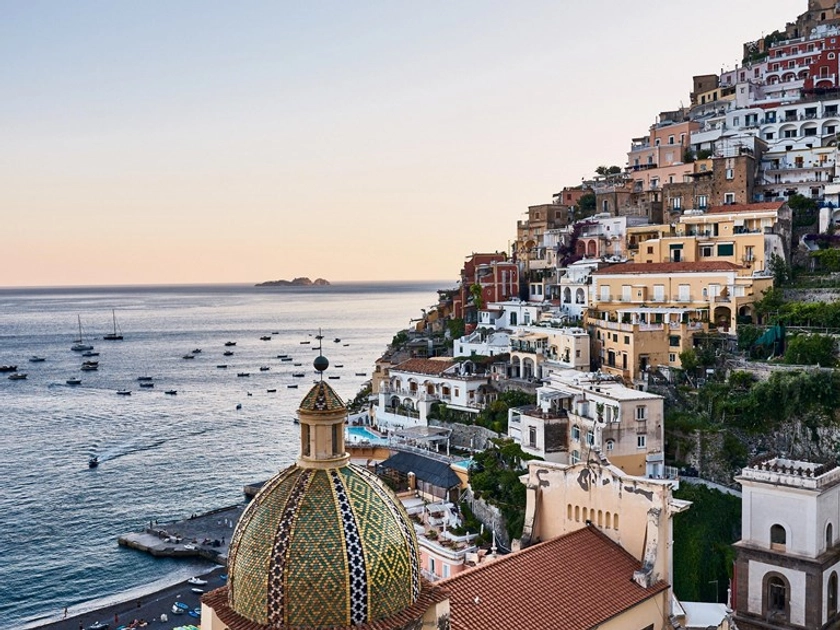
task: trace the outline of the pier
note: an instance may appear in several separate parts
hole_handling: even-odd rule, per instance
[[[228,547],[234,526],[244,510],[245,504],[239,504],[218,509],[199,515],[195,515],[183,520],[166,523],[151,522],[141,531],[124,534],[118,538],[118,544],[146,552],[156,557],[184,557],[203,558],[223,565],[227,562]]]

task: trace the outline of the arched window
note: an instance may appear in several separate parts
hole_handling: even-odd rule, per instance
[[[828,589],[826,598],[827,604],[827,609],[828,617],[831,618],[837,614],[838,594],[838,577],[836,572],[832,572],[829,578],[827,588]]]
[[[620,514],[616,513],[613,516],[613,528],[616,530],[620,529],[619,528],[619,515]]]
[[[786,549],[786,529],[781,525],[775,524],[771,526],[770,535],[770,546],[772,550],[785,551]]]
[[[514,326],[517,325],[517,313],[515,312],[511,312],[510,315],[510,325]]]
[[[567,520],[571,521],[572,519],[572,505],[570,504],[568,504],[567,509]]]
[[[571,463],[574,464],[578,463],[580,460],[580,452],[577,450],[573,450],[571,456]]]
[[[580,520],[580,508],[579,506],[575,506],[574,510],[575,516],[575,521],[579,522]]]
[[[580,429],[578,425],[573,425],[572,430],[571,436],[573,441],[579,441],[580,439]]]
[[[605,513],[605,528],[610,530],[612,521],[611,516],[611,512],[607,511]]]
[[[593,446],[595,441],[594,431],[590,429],[587,433],[586,438],[586,442],[589,447]]]
[[[765,599],[765,615],[768,620],[780,620],[787,621],[788,617],[788,591],[786,582],[779,575],[772,575],[766,580]]]
[[[826,527],[826,532],[825,536],[826,544],[826,549],[830,549],[834,544],[833,535],[833,528],[832,523],[828,523]]]
[[[608,439],[606,442],[606,449],[608,452],[614,450],[615,442],[616,441],[612,439]]]

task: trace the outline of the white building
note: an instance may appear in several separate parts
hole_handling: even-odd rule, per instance
[[[537,405],[510,409],[508,435],[521,445],[523,451],[555,463],[570,464],[587,459],[589,452],[596,450],[607,456],[611,462],[629,474],[658,478],[674,476],[675,471],[664,466],[664,400],[661,396],[629,388],[600,374],[565,370],[551,372],[549,383],[537,389]]]
[[[602,265],[601,261],[583,259],[572,264],[565,268],[565,273],[559,280],[560,291],[561,313],[574,320],[582,320],[583,317],[591,302],[590,292],[592,283],[591,274]]]
[[[752,463],[735,479],[742,485],[742,538],[736,545],[735,589],[733,607],[736,612],[736,622],[740,630],[753,630],[761,628],[835,628],[840,622],[838,611],[838,574],[840,570],[840,547],[837,543],[840,523],[840,468],[835,464],[822,464],[778,458],[766,458]]]
[[[453,345],[453,354],[457,357],[468,357],[477,355],[482,356],[497,356],[508,352],[510,345],[510,334],[505,331],[500,331],[488,332],[477,329],[475,331],[456,340]]]
[[[448,408],[476,414],[489,402],[495,400],[496,392],[482,366],[470,360],[459,361],[443,358],[411,359],[390,368],[388,380],[381,384],[375,414],[375,422],[380,428],[395,430],[416,426],[427,426],[429,413],[434,403],[443,402]]]

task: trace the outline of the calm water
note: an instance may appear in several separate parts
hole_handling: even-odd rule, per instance
[[[242,286],[0,290],[0,364],[17,364],[29,379],[11,382],[0,373],[0,480],[0,628],[16,627],[55,615],[63,609],[161,579],[182,579],[202,568],[187,561],[161,560],[117,546],[116,537],[154,519],[166,521],[243,501],[243,485],[263,479],[292,462],[298,449],[297,427],[292,422],[298,403],[313,380],[314,335],[323,328],[325,354],[331,361],[332,386],[346,401],[355,395],[394,333],[436,300],[438,284],[351,284],[322,288],[259,289]],[[78,332],[77,316],[81,317],[83,336],[100,352],[98,372],[80,372],[82,357],[69,349]],[[112,308],[125,340],[105,342],[100,338],[112,328]],[[144,374],[154,377],[155,388],[141,391],[136,378]],[[87,469],[88,456],[96,454],[102,463],[98,469]],[[81,377],[82,384],[73,388],[65,383],[69,377]],[[203,351],[190,361],[181,357],[199,347]],[[29,363],[31,354],[46,357],[43,363]],[[282,363],[277,354],[290,354],[295,361]],[[132,396],[117,396],[117,389],[132,389]],[[293,371],[306,371],[306,378],[292,378]],[[165,389],[177,389],[177,396],[165,395]],[[235,347],[223,347],[228,340],[237,342]]]

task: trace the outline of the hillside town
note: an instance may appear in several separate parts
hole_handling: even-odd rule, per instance
[[[780,30],[743,45],[743,62],[733,69],[693,77],[688,106],[659,112],[650,128],[629,139],[624,166],[598,166],[589,180],[562,188],[517,220],[507,250],[467,253],[457,286],[440,289],[439,298],[410,329],[400,332],[376,365],[368,399],[357,399],[351,421],[368,432],[350,437],[352,451],[416,500],[406,505],[416,522],[425,578],[448,587],[450,627],[783,628],[839,628],[838,595],[840,501],[837,358],[840,189],[838,142],[840,135],[840,3],[809,0],[807,10]],[[537,574],[547,600],[566,613],[542,618],[546,607],[527,601]],[[725,520],[717,500],[729,505],[725,533],[697,547],[689,538],[709,535],[708,522]],[[623,579],[639,586],[636,602],[577,593],[618,593]],[[554,545],[564,562],[555,563],[529,549]],[[633,571],[619,570],[622,553],[636,559]],[[575,620],[584,604],[597,624]],[[597,563],[597,585],[584,578]],[[494,609],[477,605],[492,592]]]

